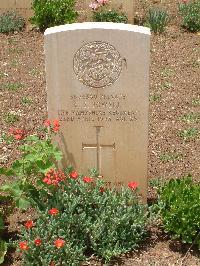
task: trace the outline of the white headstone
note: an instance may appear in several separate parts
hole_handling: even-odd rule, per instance
[[[50,28],[45,31],[46,74],[48,98],[48,112],[50,120],[58,118],[61,122],[61,130],[57,140],[64,154],[63,166],[72,165],[80,172],[84,173],[91,168],[97,168],[101,176],[107,181],[117,185],[134,181],[138,182],[141,193],[146,199],[147,189],[147,164],[148,130],[149,76],[150,41],[150,32],[148,28],[126,24],[104,23],[89,23],[84,23],[67,25]]]

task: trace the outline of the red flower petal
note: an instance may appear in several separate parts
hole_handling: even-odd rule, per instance
[[[57,215],[59,212],[59,210],[55,208],[53,208],[48,211],[49,213],[49,214],[53,215]]]
[[[62,239],[58,239],[54,241],[54,244],[58,249],[64,246],[65,242],[66,241]]]
[[[85,183],[89,183],[93,182],[93,179],[89,177],[84,177],[83,180]]]
[[[60,127],[59,121],[58,120],[54,120],[53,125],[54,123],[54,127]]]
[[[72,171],[70,174],[70,176],[72,179],[76,179],[79,175],[76,171]]]
[[[33,227],[34,225],[32,220],[28,220],[24,225],[27,229],[29,229]]]
[[[23,135],[17,134],[18,135],[14,135],[14,138],[17,140],[22,140],[23,139]]]
[[[36,246],[40,246],[42,243],[41,239],[35,239],[34,242]]]
[[[100,187],[99,191],[102,193],[105,192],[106,189],[104,187]]]
[[[24,250],[28,250],[29,249],[28,245],[26,241],[22,242],[20,242],[19,245],[20,249]]]
[[[58,132],[59,131],[59,127],[57,126],[56,125],[53,129],[54,132]]]
[[[49,127],[51,124],[50,120],[46,120],[44,123],[45,128],[46,127]]]
[[[129,182],[128,185],[128,187],[134,190],[135,189],[138,187],[138,183],[136,182]]]

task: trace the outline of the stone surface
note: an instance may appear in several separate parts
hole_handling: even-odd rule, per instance
[[[147,185],[147,157],[148,135],[149,64],[150,50],[150,32],[148,28],[130,25],[109,23],[80,23],[46,29],[45,37],[46,73],[48,97],[48,112],[50,120],[58,118],[61,122],[61,130],[57,140],[64,153],[63,166],[72,165],[79,171],[86,174],[89,168],[98,168],[101,176],[107,181],[118,185],[132,181],[138,182],[142,194],[146,199]]]
[[[32,0],[0,0],[0,14],[1,14],[8,11],[13,10],[20,14],[22,16],[26,19],[26,22],[28,22],[28,19],[33,15],[33,11],[31,10],[31,6]]]

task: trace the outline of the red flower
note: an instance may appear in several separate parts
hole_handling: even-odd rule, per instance
[[[28,245],[26,241],[22,242],[20,242],[19,245],[20,249],[24,250],[28,250],[29,249]]]
[[[13,134],[18,134],[23,135],[24,133],[24,131],[20,129],[15,129]]]
[[[45,177],[43,180],[43,182],[47,184],[47,185],[51,185],[52,183],[52,182],[49,178]]]
[[[25,134],[24,130],[18,129],[10,128],[9,132],[11,133],[9,134],[12,134],[16,140],[22,140],[24,138]]]
[[[27,229],[29,229],[33,227],[34,225],[32,220],[28,220],[24,225]]]
[[[16,140],[20,140],[23,139],[23,135],[22,135],[16,134],[18,135],[14,135],[14,137]]]
[[[54,244],[58,249],[64,246],[65,242],[63,239],[58,239],[54,241]]]
[[[99,191],[102,193],[105,192],[105,188],[104,187],[100,187]]]
[[[44,180],[43,178],[43,182],[49,185],[53,185],[56,186],[60,183],[59,182],[65,179],[65,176],[63,172],[59,170],[56,171],[55,169],[50,169],[45,175]]]
[[[55,208],[53,208],[48,211],[49,213],[49,214],[53,215],[57,215],[59,212],[59,210]]]
[[[85,183],[89,183],[93,182],[93,179],[89,177],[84,177],[83,180]]]
[[[128,185],[128,187],[132,189],[133,190],[134,190],[138,187],[138,183],[136,182],[129,182]]]
[[[79,175],[76,171],[72,171],[70,174],[70,177],[73,179],[77,179],[77,178]]]
[[[49,127],[51,124],[50,120],[46,120],[44,123],[45,128],[46,127]]]
[[[39,239],[35,239],[34,242],[36,246],[40,246],[42,243],[43,242]]]
[[[53,130],[54,132],[58,132],[59,131],[59,127],[54,127]]]
[[[54,123],[54,127],[60,127],[59,121],[58,120],[54,120],[53,125]]]
[[[54,126],[53,129],[54,132],[60,131],[59,130],[60,125],[58,120],[54,120],[53,123]]]

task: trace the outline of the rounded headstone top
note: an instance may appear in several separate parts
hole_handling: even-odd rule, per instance
[[[150,35],[150,28],[146,27],[129,24],[120,23],[104,22],[86,22],[82,23],[75,23],[57,26],[49,28],[45,30],[44,35],[46,35],[58,33],[66,31],[81,30],[97,29],[114,30],[130,31],[148,35]]]

